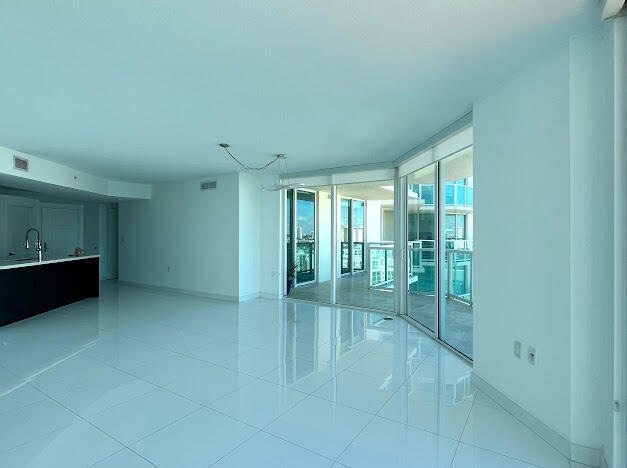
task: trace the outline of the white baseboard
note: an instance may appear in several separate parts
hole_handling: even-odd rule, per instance
[[[238,298],[238,302],[244,302],[250,300],[256,299],[260,297],[260,293],[256,292],[258,293],[254,293],[246,295],[240,295]]]
[[[259,297],[263,299],[276,300],[282,300],[283,298],[280,294],[276,293],[260,292],[259,295]]]
[[[599,447],[597,449],[572,443],[571,444],[571,460],[579,463],[594,467],[602,467],[602,451]]]
[[[601,449],[584,446],[572,443],[568,439],[551,428],[520,406],[511,400],[497,389],[477,375],[474,371],[471,371],[471,383],[486,394],[517,419],[571,461],[594,467],[608,466]]]
[[[174,288],[159,286],[136,282],[118,280],[118,283],[140,288],[171,293],[177,294],[181,294],[229,302],[242,302],[261,298],[275,300],[279,300],[282,298],[277,294],[266,293],[260,292],[238,296],[222,295],[178,288]]]
[[[206,292],[160,286],[136,282],[119,280],[117,283],[132,286],[157,291],[201,297],[211,299],[228,302],[240,302],[240,297],[235,296],[207,293]]]
[[[610,468],[610,465],[608,464],[605,451],[605,447],[604,447],[601,453],[601,468]]]

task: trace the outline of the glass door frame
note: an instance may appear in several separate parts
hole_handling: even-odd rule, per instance
[[[449,156],[456,154],[452,153],[413,171],[407,174],[408,175],[430,166],[434,166],[435,174],[434,200],[435,218],[434,226],[435,230],[434,241],[435,250],[434,261],[435,265],[434,292],[436,299],[434,323],[434,329],[432,330],[410,315],[408,296],[409,292],[408,283],[404,283],[402,292],[398,292],[397,300],[398,304],[397,313],[424,332],[437,340],[457,355],[468,362],[472,363],[472,359],[445,340],[446,324],[446,288],[444,284],[446,276],[441,267],[446,264],[446,245],[445,232],[446,208],[445,196],[446,182],[444,172],[441,167]],[[409,221],[407,192],[408,194],[407,175],[398,178],[402,194],[399,201],[404,208],[398,212],[399,223],[396,223],[401,232],[396,236],[398,242],[404,247],[402,261],[404,271],[403,278],[408,282],[409,268],[409,258],[408,229]]]
[[[403,177],[404,185],[404,196],[402,202],[404,206],[403,216],[401,220],[404,237],[404,241],[403,245],[407,254],[404,263],[403,261],[404,276],[407,280],[404,291],[405,298],[404,307],[400,310],[400,314],[405,316],[414,324],[418,324],[422,330],[440,340],[441,332],[440,320],[442,309],[441,305],[442,282],[441,265],[445,265],[443,255],[445,255],[444,240],[440,234],[444,232],[442,223],[444,219],[440,206],[440,202],[444,200],[442,189],[443,185],[441,180],[440,161],[437,161],[413,172],[420,171],[428,167],[433,166],[434,172],[434,224],[433,242],[434,282],[434,292],[435,306],[434,311],[433,330],[410,315],[409,306],[410,302],[408,298],[410,292],[409,287],[410,262],[409,257],[415,250],[409,247],[408,232],[409,221],[408,198],[408,185],[407,177]]]
[[[340,199],[349,197],[341,197],[338,192],[338,187],[347,184],[385,180],[394,180],[394,261],[396,269],[395,274],[394,313],[407,320],[419,329],[438,341],[464,360],[472,363],[472,359],[441,339],[442,334],[441,325],[442,321],[441,298],[438,302],[434,332],[409,316],[407,308],[408,261],[407,204],[407,175],[431,165],[437,165],[439,190],[434,190],[434,197],[439,197],[436,223],[441,233],[445,231],[445,210],[439,205],[444,199],[445,182],[441,180],[440,164],[447,158],[474,145],[473,136],[472,113],[468,113],[445,129],[390,164],[361,170],[356,168],[356,172],[327,170],[300,174],[295,181],[310,187],[326,186],[331,188],[331,243],[333,247],[331,251],[331,287],[330,304],[336,305],[337,280],[341,275],[341,261],[338,250],[341,221]],[[439,262],[436,272],[437,276],[434,287],[438,288],[437,297],[446,291],[443,283],[445,275],[440,266],[445,264],[446,253],[444,247],[445,239],[438,232],[439,250],[435,260]],[[320,262],[318,244],[320,236],[316,235],[316,263]],[[317,198],[315,210],[318,217],[319,198]],[[318,278],[318,268],[316,268],[316,281]],[[286,258],[285,265],[291,260]],[[315,229],[319,232],[318,223]],[[287,228],[283,231],[287,236]],[[287,252],[284,244],[283,252]],[[375,309],[367,309],[379,312]]]
[[[366,245],[366,239],[367,235],[366,230],[367,222],[366,215],[367,217],[366,200],[339,195],[338,198],[340,206],[339,211],[341,222],[342,208],[342,201],[345,200],[349,202],[348,209],[348,271],[342,271],[341,265],[342,255],[341,240],[340,243],[340,276],[351,275],[357,272],[362,272],[366,271],[365,265],[366,257],[365,253]],[[362,270],[354,270],[354,244],[355,242],[353,233],[354,225],[354,215],[355,201],[363,203],[363,223]]]
[[[296,265],[297,251],[297,218],[298,192],[307,192],[314,195],[314,211],[313,215],[314,223],[314,240],[313,244],[314,252],[312,264],[314,269],[314,276],[312,280],[297,282],[297,272],[292,287],[314,283],[318,281],[319,259],[319,231],[318,215],[319,205],[319,194],[317,191],[305,188],[297,188],[293,189],[288,189],[284,191],[283,199],[285,206],[285,219],[291,219],[291,227],[285,222],[285,239],[284,248],[286,253],[285,260],[284,271],[287,271],[288,264]],[[292,243],[291,255],[287,256],[288,242],[288,229],[289,231],[289,237]],[[290,207],[288,207],[287,199],[290,192],[292,193],[292,202]],[[288,217],[287,209],[289,208],[291,212]]]

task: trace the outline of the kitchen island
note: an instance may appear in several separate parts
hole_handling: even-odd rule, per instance
[[[57,308],[80,300],[99,296],[99,256],[94,254],[89,256],[71,257],[44,260],[10,261],[0,263],[0,326],[7,325]]]

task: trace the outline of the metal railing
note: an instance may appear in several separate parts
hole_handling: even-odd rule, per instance
[[[465,302],[472,306],[472,264],[473,252],[467,250],[445,249],[445,263],[446,267],[445,286],[446,296],[452,298]]]
[[[387,289],[393,287],[394,275],[394,244],[368,244],[367,248],[370,280],[370,287]]]
[[[296,270],[297,283],[309,282],[315,280],[315,242],[312,240],[301,240],[299,239],[296,244],[296,262],[297,272]]]
[[[444,256],[444,291],[446,296],[472,305],[472,269],[473,251],[467,248],[472,246],[472,241],[454,241],[457,248],[446,248]],[[408,283],[410,290],[420,294],[435,294],[435,258],[436,254],[435,241],[413,241],[408,244]],[[380,289],[394,289],[394,244],[368,244],[370,287]]]
[[[352,262],[352,271],[364,271],[364,242],[353,242],[353,251],[351,256],[350,247],[350,242],[340,242],[340,249],[341,271],[342,274],[347,273],[351,271],[351,260]]]

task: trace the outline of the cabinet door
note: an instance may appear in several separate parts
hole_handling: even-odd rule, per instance
[[[42,217],[42,241],[45,245],[45,256],[48,258],[59,258],[74,254],[75,248],[79,246],[80,238],[80,219],[78,207],[59,208],[53,207],[42,207],[41,211]]]
[[[32,233],[30,238],[33,243],[30,250],[26,250],[24,245],[25,241],[25,234],[28,229],[35,226],[35,207],[26,203],[14,202],[7,202],[7,259],[15,259],[35,257],[34,243],[36,240],[36,233]]]

